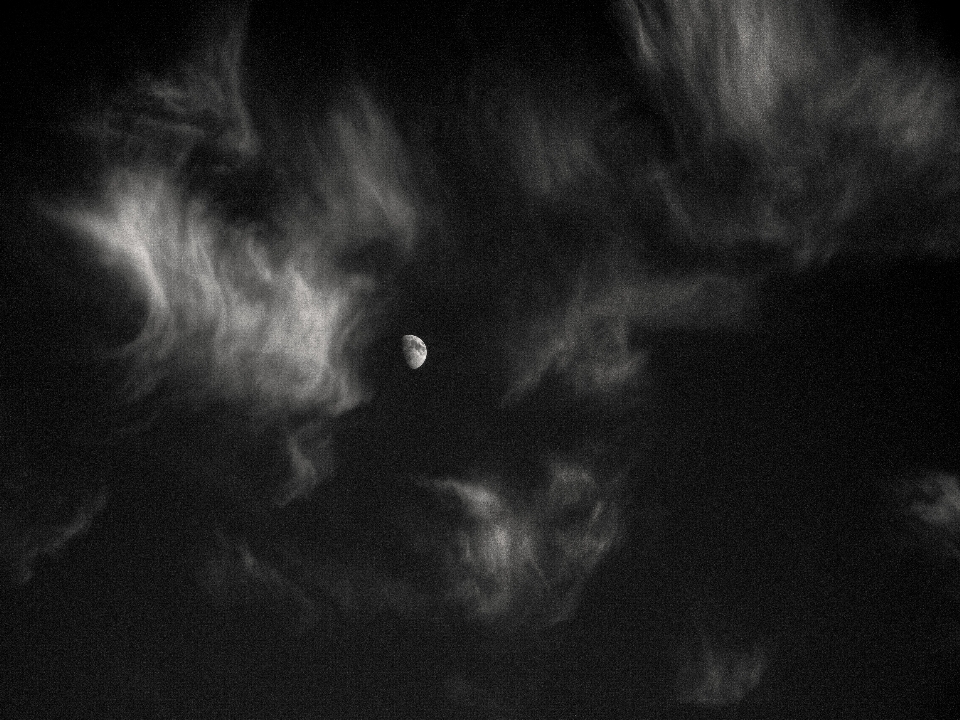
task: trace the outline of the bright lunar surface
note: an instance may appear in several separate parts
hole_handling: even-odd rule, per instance
[[[404,357],[407,364],[411,369],[417,369],[425,362],[427,355],[427,349],[425,343],[418,337],[414,335],[404,335],[402,339],[402,348]]]

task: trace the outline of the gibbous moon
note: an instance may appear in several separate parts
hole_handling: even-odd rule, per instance
[[[425,343],[418,337],[414,335],[404,335],[402,338],[402,351],[407,365],[412,369],[416,369],[423,365],[427,356],[427,349]]]

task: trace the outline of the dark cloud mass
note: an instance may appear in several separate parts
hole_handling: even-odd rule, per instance
[[[2,602],[0,716],[15,718],[389,718],[950,717],[960,643],[960,449],[957,441],[958,153],[956,45],[926,7],[765,0],[624,2],[583,4],[493,3],[395,9],[227,3],[66,8],[53,20],[20,10],[11,22],[21,63],[6,67],[7,150],[3,222],[0,507]],[[404,353],[408,337],[429,348],[429,360],[413,372]]]

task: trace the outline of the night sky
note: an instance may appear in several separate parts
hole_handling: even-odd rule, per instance
[[[5,63],[5,155],[0,383],[0,568],[8,579],[0,595],[0,716],[14,718],[615,718],[946,717],[960,646],[960,506],[956,504],[960,370],[955,156],[934,171],[882,166],[875,175],[898,178],[918,209],[887,222],[884,208],[871,206],[823,242],[836,257],[808,265],[751,237],[732,243],[729,219],[750,205],[765,163],[736,143],[696,146],[694,124],[663,117],[684,102],[634,82],[615,15],[600,4],[477,3],[432,10],[252,4],[244,64],[252,89],[252,120],[274,140],[253,170],[214,143],[191,155],[175,192],[200,199],[242,237],[251,226],[280,259],[305,241],[288,231],[297,202],[336,214],[336,191],[361,197],[382,167],[362,153],[335,155],[352,126],[330,109],[308,114],[311,104],[351,107],[336,82],[360,77],[391,111],[418,183],[416,242],[399,237],[404,202],[370,189],[374,220],[352,207],[358,240],[330,241],[328,282],[374,289],[334,348],[356,385],[313,404],[249,379],[309,346],[300,324],[251,361],[243,330],[235,364],[206,357],[207,327],[173,345],[186,348],[129,403],[139,356],[107,352],[133,340],[152,316],[134,263],[88,250],[80,233],[48,210],[59,202],[95,212],[108,205],[97,143],[71,126],[142,77],[173,73],[202,26],[190,4],[118,4],[17,11],[5,22],[15,60]],[[921,50],[903,56],[955,76],[957,39],[938,9],[842,2],[839,15]],[[509,551],[536,567],[545,585],[492,619],[448,600],[513,582]],[[333,177],[342,156],[355,163],[334,192],[301,168],[295,131],[312,124],[343,129],[339,140],[318,140]],[[281,261],[261,284],[227,275],[269,315]],[[602,537],[608,513],[618,530],[595,564],[581,559],[589,542],[570,533]],[[902,247],[884,234],[903,227],[919,237],[946,238],[934,250]],[[405,365],[400,338],[422,337],[429,355],[419,370]],[[449,565],[492,565],[498,572],[449,586]],[[572,127],[591,136],[589,162],[554,138]],[[585,89],[594,108],[565,115],[571,91]],[[456,545],[463,527],[474,528],[486,545]],[[195,296],[171,291],[167,305],[191,309]],[[727,311],[720,299],[743,294],[745,307]],[[227,264],[244,250],[240,241],[222,251]],[[861,153],[856,137],[835,147]]]

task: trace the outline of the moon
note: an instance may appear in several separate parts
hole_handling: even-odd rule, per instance
[[[423,365],[427,357],[427,348],[424,342],[417,336],[408,334],[402,337],[402,350],[404,358],[408,366],[412,369],[416,369]]]

